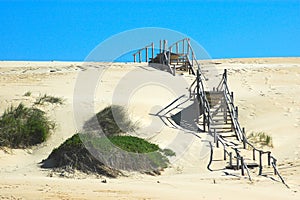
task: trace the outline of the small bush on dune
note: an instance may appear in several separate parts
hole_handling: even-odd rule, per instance
[[[31,92],[29,91],[28,91],[23,95],[27,97],[31,96]]]
[[[92,118],[85,123],[83,128],[83,132],[89,132],[93,131],[100,132],[99,127],[100,126],[102,132],[107,136],[118,135],[122,133],[132,132],[138,128],[137,123],[134,123],[129,119],[125,108],[121,106],[117,105],[113,105],[105,108],[96,114],[96,116]]]
[[[47,139],[50,134],[50,130],[54,129],[55,124],[48,119],[45,113],[41,110],[36,108],[30,107],[28,108],[21,103],[16,107],[12,106],[4,112],[4,113],[0,118],[0,146],[4,146],[14,148],[23,148],[38,144],[43,142]]]
[[[251,142],[256,143],[254,144],[259,144],[260,146],[264,146],[273,147],[273,144],[272,137],[263,132],[260,132],[256,133],[252,133],[248,136],[248,140]]]
[[[38,105],[42,105],[47,102],[53,104],[63,104],[63,100],[64,101],[62,98],[58,97],[51,96],[46,94],[44,94],[44,95],[37,98],[35,104]]]
[[[120,133],[124,133],[127,131],[132,131],[137,126],[128,119],[124,108],[120,106],[109,106],[101,111],[93,118],[87,121],[84,126],[84,134],[76,134],[72,137],[68,139],[56,149],[54,149],[47,159],[43,161],[42,167],[69,169],[76,169],[88,173],[99,173],[103,175],[114,177],[121,173],[116,169],[140,171],[153,174],[158,174],[160,169],[166,168],[169,163],[167,156],[175,156],[175,153],[169,149],[160,149],[158,145],[149,142],[141,138],[127,135],[120,135]],[[104,133],[100,135],[99,124]],[[119,128],[120,123],[123,130]]]
[[[123,132],[127,132],[134,131],[134,129],[138,127],[132,122],[128,119],[127,113],[123,106],[113,105],[107,107],[101,111],[97,113],[97,119],[105,135],[115,135]]]
[[[176,155],[171,149],[165,150],[160,149],[158,145],[150,143],[143,139],[131,136],[119,136],[99,137],[90,136],[86,134],[76,134],[68,139],[59,147],[53,150],[46,160],[43,161],[42,167],[47,168],[58,168],[78,170],[87,173],[99,173],[106,176],[115,177],[121,173],[116,169],[131,170],[149,172],[152,170],[167,168],[169,161],[164,152],[169,152],[169,154]],[[119,149],[125,150],[123,152]],[[136,154],[129,154],[134,153]]]

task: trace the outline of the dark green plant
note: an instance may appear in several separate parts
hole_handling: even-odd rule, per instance
[[[50,134],[50,130],[54,129],[55,124],[49,120],[45,113],[41,110],[36,108],[30,107],[28,108],[21,103],[16,107],[12,106],[6,110],[0,118],[0,146],[5,146],[13,148],[23,148],[41,143],[45,141]]]
[[[106,175],[116,174],[110,166],[114,167],[118,169],[131,170],[146,172],[153,170],[167,168],[169,161],[165,154],[176,154],[170,150],[161,150],[158,146],[138,137],[128,136],[121,136],[97,137],[86,134],[76,134],[68,139],[59,147],[53,150],[49,157],[44,162],[46,167],[49,162],[54,168],[61,167],[65,168],[69,165],[72,169],[76,169],[85,172],[94,172]]]
[[[31,96],[32,93],[29,91],[28,91],[23,95],[27,97]]]
[[[257,144],[259,144],[261,146],[266,146],[273,147],[273,144],[272,137],[263,132],[253,133],[253,132],[246,138],[251,142]]]
[[[83,128],[83,132],[88,132],[95,131],[100,133],[100,127],[101,129],[101,133],[103,132],[106,136],[117,135],[121,134],[122,133],[132,132],[138,128],[137,123],[133,123],[128,117],[127,113],[124,107],[116,105],[112,105],[105,108],[96,114],[96,116],[92,118],[85,123]]]
[[[176,154],[173,150],[169,149],[162,149],[161,151],[164,155],[169,157],[176,156]]]
[[[42,105],[47,102],[53,104],[63,104],[64,102],[64,101],[62,98],[58,97],[50,96],[51,95],[44,94],[44,95],[37,98],[35,104],[38,105]]]

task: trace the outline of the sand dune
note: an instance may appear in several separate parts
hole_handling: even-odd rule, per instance
[[[64,98],[64,105],[47,105],[42,108],[48,112],[51,119],[56,121],[58,126],[47,142],[31,149],[21,150],[0,150],[0,199],[159,199],[260,199],[264,198],[281,199],[299,199],[300,185],[300,75],[300,58],[249,58],[245,59],[228,59],[203,61],[203,71],[211,81],[211,85],[215,84],[224,69],[228,68],[228,79],[230,88],[234,93],[236,106],[239,106],[239,121],[246,129],[247,133],[263,131],[272,137],[274,146],[271,150],[278,159],[278,167],[291,189],[278,182],[262,176],[253,175],[253,183],[249,182],[246,177],[241,177],[240,172],[232,171],[232,175],[225,175],[223,170],[207,171],[207,166],[209,155],[207,144],[208,136],[202,133],[197,138],[190,134],[185,134],[170,123],[166,124],[152,114],[156,113],[182,94],[187,94],[187,88],[193,79],[193,75],[186,75],[174,77],[164,72],[160,72],[148,67],[145,63],[137,64],[116,63],[112,65],[108,63],[52,62],[0,62],[0,114],[11,105],[16,105],[21,102],[32,104],[39,95],[48,94]],[[116,179],[107,179],[108,183],[101,183],[102,178],[79,174],[72,178],[53,176],[50,170],[41,169],[38,163],[47,157],[52,150],[80,129],[74,116],[73,100],[75,86],[79,73],[90,70],[91,74],[99,75],[93,100],[95,103],[93,108],[95,112],[112,103],[128,105],[130,116],[133,121],[138,121],[141,128],[136,134],[158,144],[162,147],[171,147],[177,152],[177,158],[173,159],[170,167],[163,172],[161,176],[154,177],[130,172],[129,176]],[[214,164],[214,169],[220,169],[225,166],[224,162]],[[28,90],[33,94],[29,97],[23,96]],[[82,103],[82,109],[88,109],[90,105]],[[177,111],[174,107],[173,114]]]

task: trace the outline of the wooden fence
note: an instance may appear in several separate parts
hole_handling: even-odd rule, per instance
[[[217,132],[215,128],[210,128],[214,123],[210,109],[210,106],[205,93],[204,88],[203,80],[198,70],[197,71],[197,76],[195,80],[189,88],[190,96],[192,98],[197,98],[199,101],[199,105],[204,109],[203,118],[203,130],[206,131],[206,127],[209,134],[213,136],[216,147],[219,148],[221,143],[224,153],[223,159],[225,160],[229,159],[229,167],[233,168],[233,161],[235,160],[236,165],[235,167],[236,171],[240,169],[243,177],[246,171],[250,181],[252,181],[248,167],[249,166],[246,162],[239,149],[237,145],[235,145],[228,141]],[[267,165],[273,167],[274,171],[274,175],[278,175],[282,183],[287,187],[288,187],[283,178],[280,174],[276,165],[277,159],[273,156],[272,156],[270,151],[264,151],[257,148],[252,144],[248,141],[245,132],[245,128],[241,128],[240,124],[238,120],[238,108],[234,104],[234,99],[233,92],[230,92],[227,81],[227,71],[225,68],[221,82],[215,90],[223,93],[225,101],[225,110],[229,110],[232,126],[234,132],[236,136],[237,141],[241,143],[244,149],[249,148],[252,152],[252,158],[255,162],[258,153],[258,158],[259,162],[258,167],[259,167],[259,171],[258,175],[262,175],[263,167],[263,156],[267,154]]]

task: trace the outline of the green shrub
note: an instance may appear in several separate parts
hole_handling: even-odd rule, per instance
[[[28,91],[23,95],[27,97],[31,96],[32,93],[29,91]]]
[[[176,153],[170,149],[162,149],[161,151],[164,155],[169,157],[176,156]]]
[[[58,97],[56,97],[45,94],[44,95],[37,98],[35,104],[38,105],[42,105],[47,102],[53,104],[63,104],[64,100],[62,98]]]
[[[68,139],[59,147],[53,150],[49,157],[44,161],[45,165],[49,163],[56,168],[66,168],[67,165],[73,169],[80,170],[87,173],[92,172],[100,173],[106,175],[116,175],[116,169],[131,170],[146,172],[153,170],[166,168],[168,166],[169,162],[168,158],[161,152],[167,152],[174,155],[175,153],[170,150],[162,150],[155,144],[150,143],[143,139],[131,136],[120,136],[96,137],[85,134],[76,134]],[[120,151],[121,149],[125,151]]]
[[[121,106],[116,105],[112,105],[105,108],[96,114],[96,116],[92,118],[85,123],[83,128],[83,132],[89,132],[93,131],[100,132],[99,127],[100,126],[102,132],[107,136],[118,135],[122,133],[131,132],[138,128],[137,123],[133,123],[133,122],[129,120],[126,110]]]
[[[42,110],[35,108],[30,108],[26,107],[21,103],[16,107],[12,106],[6,110],[0,118],[0,146],[5,146],[13,148],[23,148],[41,143],[45,141],[48,137],[50,135],[50,131],[55,127],[54,123],[50,121]]]
[[[266,146],[273,147],[273,144],[272,137],[263,132],[253,133],[253,132],[246,138],[251,142],[257,144],[261,146]]]
[[[143,139],[137,137],[129,136],[113,136],[108,138],[113,144],[124,150],[129,152],[140,153],[148,153],[156,151],[160,150],[159,149],[158,145],[150,143]]]

